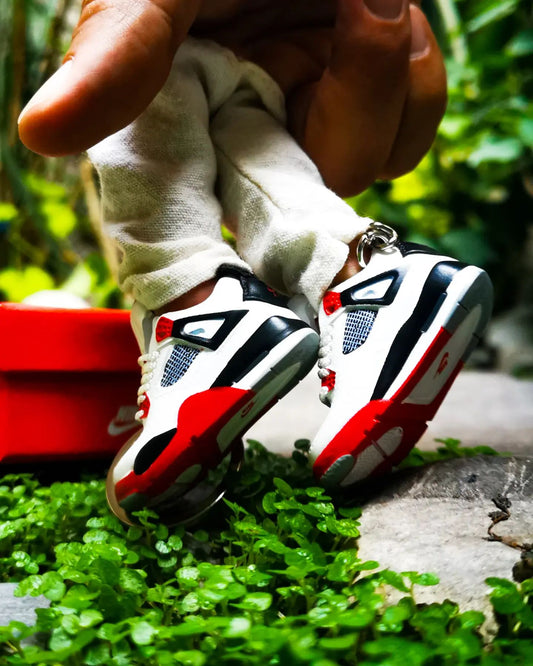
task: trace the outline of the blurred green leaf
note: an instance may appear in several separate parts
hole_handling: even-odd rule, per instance
[[[21,270],[13,268],[8,268],[0,273],[0,290],[5,293],[5,298],[9,301],[16,302],[20,302],[32,293],[43,290],[54,289],[54,284],[53,279],[47,272],[40,268],[35,266],[29,266]]]
[[[455,140],[462,136],[471,126],[471,117],[466,114],[457,114],[449,113],[444,118],[439,129],[439,133],[449,139]]]
[[[64,186],[56,182],[53,182],[36,174],[36,173],[29,172],[25,176],[26,183],[31,191],[46,200],[63,200],[66,196],[66,190]]]
[[[523,149],[522,143],[519,139],[511,137],[505,137],[487,136],[481,143],[478,148],[471,153],[467,161],[470,166],[475,168],[486,162],[511,162],[519,158],[522,153]]]
[[[438,185],[435,180],[431,178],[432,170],[432,166],[431,157],[425,157],[415,170],[401,177],[394,180],[391,184],[389,196],[392,201],[400,203],[410,203],[415,200],[426,199],[430,197],[438,192]]]
[[[233,605],[238,608],[251,611],[264,611],[270,607],[272,603],[272,595],[268,593],[259,592],[249,594],[239,603],[234,603]]]
[[[457,229],[451,231],[442,237],[439,242],[444,251],[450,254],[460,260],[477,265],[484,266],[495,257],[495,253],[488,243],[487,239],[482,230],[466,229]]]
[[[506,54],[511,57],[520,57],[529,55],[533,53],[533,29],[528,29],[520,32],[513,37],[508,43],[505,49]]]
[[[527,147],[533,149],[533,117],[525,118],[520,121],[518,125],[518,130],[520,138]]]
[[[17,208],[13,204],[6,202],[0,202],[0,224],[10,222],[17,217],[18,213]]]
[[[46,201],[41,205],[41,210],[46,219],[47,227],[52,234],[58,238],[63,239],[70,235],[76,227],[77,220],[75,215],[71,208],[65,203],[54,201]]]
[[[481,11],[473,18],[467,22],[465,28],[467,32],[472,33],[477,31],[513,13],[519,4],[520,0],[492,0],[483,3]]]

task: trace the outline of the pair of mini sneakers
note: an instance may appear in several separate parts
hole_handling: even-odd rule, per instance
[[[125,522],[133,522],[132,512],[148,506],[169,522],[186,522],[206,510],[223,492],[224,479],[216,481],[211,478],[217,470],[238,468],[242,455],[242,434],[307,374],[317,360],[322,381],[320,397],[331,409],[311,444],[310,458],[317,481],[331,488],[343,488],[386,471],[401,461],[418,441],[489,321],[492,303],[492,285],[485,271],[438,254],[427,247],[399,241],[391,228],[374,222],[360,239],[359,260],[365,269],[325,294],[318,316],[319,333],[290,309],[286,300],[249,273],[223,266],[212,294],[203,302],[188,309],[156,316],[135,303],[132,312],[132,325],[143,354],[139,360],[142,370],[137,417],[143,427],[118,453],[108,475],[107,494],[111,509]]]

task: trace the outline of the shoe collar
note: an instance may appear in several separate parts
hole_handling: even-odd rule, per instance
[[[208,316],[215,313],[228,313],[229,317],[233,311],[239,311],[242,317],[243,291],[239,280],[231,276],[223,276],[218,279],[211,294],[202,302],[188,308],[167,312],[157,316],[139,304],[132,311],[132,327],[142,352],[150,352],[159,350],[166,342],[166,338],[161,337],[162,330],[166,326],[172,329],[172,321],[192,319],[204,315]],[[190,342],[204,346],[201,339],[195,340],[193,335]],[[188,341],[188,336],[184,335],[183,339]],[[169,335],[168,340],[174,339]]]
[[[335,286],[331,291],[340,293],[358,284],[366,281],[371,278],[387,272],[397,267],[402,262],[403,256],[398,248],[392,247],[385,251],[381,250],[373,250],[370,258],[365,268],[363,268],[357,273],[341,283]]]
[[[345,306],[355,305],[362,306],[379,306],[388,304],[392,300],[397,289],[399,272],[399,267],[403,258],[401,252],[396,248],[390,248],[385,251],[381,250],[374,250],[365,268],[327,292],[324,296],[322,304],[321,313],[330,316]]]

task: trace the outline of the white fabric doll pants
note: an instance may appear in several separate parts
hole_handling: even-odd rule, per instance
[[[285,107],[283,95],[276,83],[256,64],[240,60],[231,52],[210,41],[188,38],[178,51],[165,86],[144,113],[130,125],[93,147],[88,153],[101,179],[104,230],[118,261],[118,278],[121,288],[149,309],[158,309],[213,276],[223,263],[248,268],[272,287],[288,295],[304,294],[315,309],[332,281],[347,259],[348,243],[367,227],[368,220],[359,218],[350,207],[325,186],[316,167],[285,129]],[[236,253],[221,237],[221,222],[236,234]]]

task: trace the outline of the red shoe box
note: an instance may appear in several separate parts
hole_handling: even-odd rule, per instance
[[[139,426],[134,420],[140,373],[137,361],[139,351],[129,323],[129,312],[118,310],[45,308],[0,302],[0,462],[12,463],[112,457]]]

